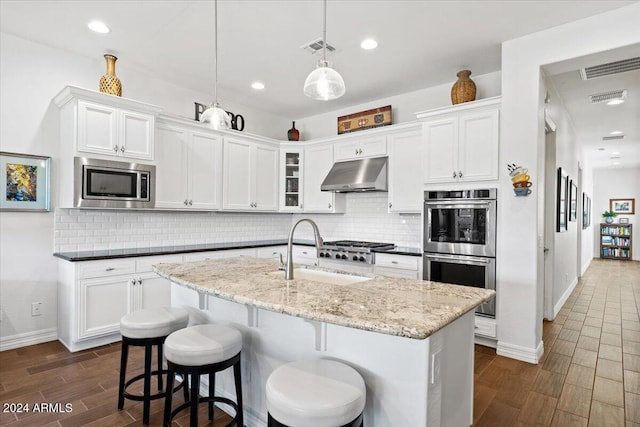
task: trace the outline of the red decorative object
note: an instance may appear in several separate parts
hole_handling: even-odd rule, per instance
[[[299,130],[295,128],[295,121],[293,121],[292,124],[292,128],[288,130],[287,135],[289,141],[299,141],[300,135],[300,134]]]

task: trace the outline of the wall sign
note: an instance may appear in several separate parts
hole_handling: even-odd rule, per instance
[[[245,126],[245,121],[243,116],[239,114],[237,115],[231,112],[227,111],[230,117],[231,121],[231,128],[234,130],[243,131]],[[203,112],[208,108],[208,106],[194,101],[195,107],[195,120],[200,122],[200,117]]]

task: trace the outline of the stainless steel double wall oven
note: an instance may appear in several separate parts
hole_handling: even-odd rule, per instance
[[[472,190],[438,191],[425,191],[424,196],[423,278],[427,280],[470,286],[495,290],[496,276],[496,237],[497,189],[477,189]],[[495,317],[495,298],[488,302],[483,304],[475,311],[479,314]]]

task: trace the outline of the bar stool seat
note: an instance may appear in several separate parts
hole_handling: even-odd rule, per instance
[[[293,427],[324,427],[363,426],[362,416],[366,399],[366,390],[364,381],[357,371],[346,364],[331,360],[316,359],[290,362],[275,369],[266,381],[266,399],[268,414],[268,425],[278,427],[284,426]]]
[[[224,403],[235,409],[236,415],[227,426],[234,424],[239,427],[243,427],[243,412],[240,361],[242,346],[242,334],[237,330],[227,326],[211,324],[202,324],[179,330],[168,336],[163,346],[168,368],[167,391],[173,388],[173,378],[175,374],[190,376],[191,386],[191,392],[190,401],[183,404],[171,411],[172,403],[172,393],[166,393],[165,401],[164,426],[171,426],[171,420],[180,412],[190,406],[190,425],[194,427],[198,425],[198,403],[208,403],[209,409],[209,420],[213,419],[214,402]],[[226,369],[233,366],[236,394],[236,402],[224,397],[215,396],[215,374]],[[204,373],[209,375],[209,396],[199,398],[200,378]]]
[[[120,330],[122,337],[121,361],[118,396],[118,409],[123,409],[125,399],[143,402],[143,424],[149,424],[150,401],[164,397],[166,393],[163,389],[162,375],[168,371],[162,369],[163,357],[163,343],[168,335],[187,326],[189,321],[189,314],[185,309],[177,307],[160,307],[140,310],[130,313],[122,317],[120,323]],[[126,371],[128,359],[129,346],[145,346],[144,372],[126,381]],[[143,391],[142,395],[127,392],[128,387],[139,380],[143,380]],[[153,346],[157,346],[157,370],[152,370],[151,366]],[[158,393],[151,395],[151,376],[157,376]],[[185,387],[185,401],[188,397],[187,391]]]

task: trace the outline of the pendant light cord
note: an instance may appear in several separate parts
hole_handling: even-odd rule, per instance
[[[327,0],[324,0],[323,3],[323,62],[327,63],[326,62],[326,25],[327,5]]]
[[[218,58],[217,60],[218,52],[218,30],[217,19],[218,13],[217,9],[218,1],[214,0],[214,12],[215,16],[214,23],[214,35],[215,39],[214,44],[214,67],[215,71],[214,82],[214,104],[218,104],[217,95],[218,71]]]

